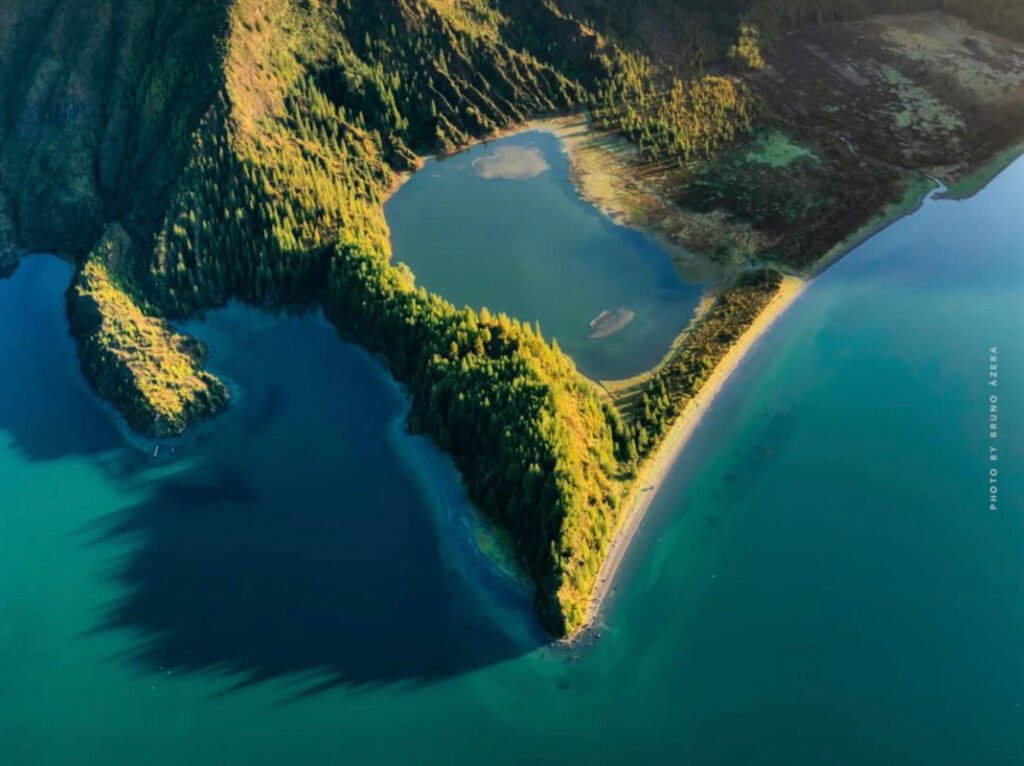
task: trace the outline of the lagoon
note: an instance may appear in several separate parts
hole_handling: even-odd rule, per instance
[[[819,277],[750,354],[704,420],[655,502],[621,571],[596,645],[572,654],[545,646],[535,637],[526,597],[474,554],[455,480],[443,459],[400,431],[403,398],[380,368],[314,318],[272,318],[238,307],[187,327],[209,340],[213,368],[227,376],[237,394],[231,411],[152,459],[152,444],[130,441],[80,380],[60,298],[70,270],[55,259],[31,257],[0,288],[0,700],[0,762],[7,764],[434,764],[696,764],[808,766],[1015,764],[1024,761],[1024,385],[1024,161],[1019,161],[970,201],[928,199],[921,210],[871,239]],[[992,347],[999,349],[1000,508],[989,510],[989,368]],[[448,488],[441,503],[428,487],[435,479]]]
[[[616,224],[596,208],[581,199],[571,181],[568,158],[555,134],[536,129],[473,148],[443,160],[428,160],[423,169],[411,176],[388,202],[385,209],[392,236],[394,259],[410,266],[419,284],[461,306],[482,307],[539,325],[546,338],[554,338],[585,375],[602,381],[632,377],[658,364],[695,313],[706,285],[682,282],[668,251],[654,237]],[[603,312],[624,318],[602,326]]]

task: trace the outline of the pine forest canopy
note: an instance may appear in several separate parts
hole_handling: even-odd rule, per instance
[[[0,12],[0,260],[10,262],[16,249],[60,251],[79,264],[68,305],[87,376],[142,431],[165,436],[224,406],[227,390],[202,367],[202,350],[164,322],[236,299],[266,307],[322,307],[344,336],[382,355],[411,396],[410,428],[428,435],[453,456],[477,505],[510,533],[522,564],[537,584],[537,613],[553,635],[569,634],[580,626],[637,468],[722,352],[722,343],[751,322],[779,282],[774,271],[750,277],[722,296],[702,332],[709,339],[653,378],[634,409],[615,410],[539,330],[510,317],[458,308],[417,286],[409,271],[392,263],[382,206],[397,177],[427,151],[451,152],[473,140],[539,115],[589,107],[596,123],[633,141],[648,160],[679,165],[711,158],[773,117],[739,73],[762,68],[761,49],[795,26],[889,12],[945,9],[1009,36],[1024,37],[1024,13],[1014,0],[690,0],[148,0],[5,0]],[[662,19],[671,45],[644,36],[650,18]]]

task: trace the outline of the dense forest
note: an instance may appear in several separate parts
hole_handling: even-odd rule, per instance
[[[391,13],[369,13],[370,4],[350,4],[345,37],[338,36],[334,11],[313,14],[282,6],[279,19],[254,6],[237,10],[226,54],[227,87],[194,134],[194,146],[148,258],[135,258],[135,278],[146,301],[177,317],[237,296],[258,305],[322,305],[344,335],[383,355],[412,398],[411,427],[429,435],[454,456],[472,499],[511,533],[523,564],[538,585],[538,613],[551,632],[561,635],[578,626],[617,518],[621,490],[609,419],[615,417],[565,356],[530,327],[507,317],[460,310],[416,287],[410,273],[391,264],[381,205],[392,183],[392,170],[410,166],[414,150],[429,146],[454,147],[477,135],[520,121],[528,114],[567,108],[583,98],[583,87],[526,53],[512,51],[478,29],[488,21],[429,11],[413,26],[397,4]],[[276,74],[254,94],[249,79],[232,75],[255,62],[260,70]],[[493,84],[480,76],[491,71]]]
[[[602,83],[593,96],[592,116],[596,126],[620,132],[636,145],[647,159],[654,161],[667,159],[682,163],[698,158],[711,158],[720,148],[752,130],[755,118],[756,105],[745,84],[733,78],[713,75],[696,76],[686,79],[674,77],[662,84],[646,57],[622,55],[612,75]]]
[[[553,635],[570,634],[583,623],[600,566],[620,520],[631,477],[734,338],[748,326],[779,285],[773,271],[739,281],[691,332],[683,352],[638,392],[634,406],[616,412],[536,328],[505,316],[462,310],[416,286],[413,274],[391,262],[382,205],[399,171],[414,167],[422,152],[455,150],[471,140],[537,115],[589,106],[597,123],[622,133],[654,162],[710,161],[756,126],[763,107],[735,73],[760,68],[762,46],[795,25],[888,10],[947,7],[1004,32],[1024,30],[1017,3],[1007,0],[714,2],[710,0],[336,0],[131,1],[11,0],[0,30],[0,267],[15,237],[22,248],[66,251],[80,262],[68,302],[87,377],[142,431],[179,433],[192,419],[223,407],[226,391],[202,366],[202,348],[170,330],[162,317],[183,317],[234,298],[269,307],[322,307],[344,336],[382,355],[413,401],[409,423],[453,455],[473,501],[511,533],[521,562],[537,584],[537,612]],[[636,29],[651,14],[665,22],[672,55],[643,41]],[[749,200],[751,217],[786,216],[786,200]],[[715,167],[716,188],[744,183],[724,160]]]
[[[624,458],[629,465],[637,465],[652,453],[692,398],[700,391],[709,376],[737,339],[757,318],[778,292],[784,277],[777,271],[769,269],[743,273],[730,288],[721,292],[710,309],[689,328],[680,351],[648,379],[621,398],[627,418],[619,427],[622,432],[618,442],[627,450]]]
[[[101,396],[118,403],[129,425],[141,432],[158,438],[180,434],[191,421],[217,413],[227,403],[228,392],[223,383],[202,368],[206,352],[199,341],[171,330],[166,320],[146,315],[131,298],[123,277],[114,271],[117,263],[127,263],[132,245],[125,231],[117,224],[112,224],[78,273],[68,295],[71,332],[78,341],[83,368]]]

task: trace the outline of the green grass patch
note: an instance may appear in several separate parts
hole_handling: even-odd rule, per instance
[[[773,130],[759,135],[746,155],[748,161],[766,165],[777,168],[789,165],[795,161],[804,158],[815,161],[819,161],[816,155],[808,149],[793,143],[789,137],[780,131]]]
[[[930,134],[937,133],[952,133],[965,127],[964,122],[958,114],[928,91],[915,83],[893,67],[882,66],[882,73],[894,96],[897,104],[890,112],[896,126],[901,129],[915,128]]]

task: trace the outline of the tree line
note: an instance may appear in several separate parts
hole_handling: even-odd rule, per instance
[[[229,13],[250,15],[225,34],[222,90],[194,130],[186,161],[150,245],[131,255],[133,281],[102,283],[125,292],[152,313],[181,316],[237,298],[263,306],[322,306],[343,334],[382,355],[412,397],[410,423],[453,455],[473,502],[510,532],[521,561],[537,584],[537,610],[548,630],[561,635],[579,626],[620,515],[623,481],[652,450],[727,348],[777,288],[776,276],[764,275],[725,293],[693,332],[679,356],[658,373],[624,415],[614,411],[576,371],[571,361],[535,328],[505,316],[457,308],[417,286],[409,271],[392,263],[382,205],[398,169],[408,169],[424,149],[453,150],[478,136],[533,115],[589,102],[598,123],[622,132],[652,159],[681,162],[710,156],[751,129],[757,111],[743,85],[734,78],[700,71],[668,72],[579,26],[555,5],[503,0],[456,3],[290,0],[281,4],[235,3]],[[811,6],[794,1],[794,12],[760,20],[753,28],[750,4],[731,4],[724,33],[720,12],[706,34],[708,56],[726,56],[732,44],[737,65],[756,66],[754,30],[774,29],[806,18]],[[529,16],[505,16],[499,11],[528,6]]]
[[[752,129],[757,111],[754,101],[743,83],[735,78],[715,75],[703,75],[685,79],[673,76],[659,77],[645,56],[622,53],[613,73],[599,86],[592,99],[592,115],[596,126],[620,132],[635,144],[649,161],[671,160],[684,162],[711,157],[718,151]]]
[[[258,305],[320,305],[345,336],[382,355],[411,396],[410,427],[428,435],[455,458],[472,501],[510,533],[520,560],[537,585],[537,610],[545,626],[557,635],[572,631],[585,617],[589,596],[619,516],[620,469],[609,421],[618,417],[555,344],[548,343],[534,327],[501,315],[458,308],[416,286],[408,270],[391,262],[382,203],[393,181],[393,168],[407,166],[412,146],[455,144],[530,113],[555,108],[576,97],[577,86],[528,55],[509,49],[491,35],[472,35],[438,12],[411,30],[367,3],[352,3],[346,36],[316,64],[304,60],[305,40],[293,39],[294,59],[274,65],[284,72],[298,66],[298,76],[279,78],[280,109],[256,123],[239,116],[249,94],[232,83],[195,135],[192,157],[185,168],[143,274],[149,300],[167,314],[182,316],[236,297]]]

